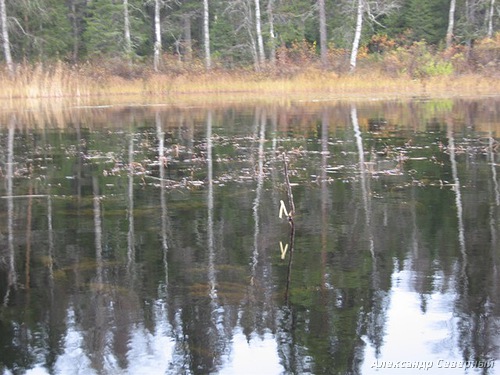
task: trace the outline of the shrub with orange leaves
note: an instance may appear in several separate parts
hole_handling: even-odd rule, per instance
[[[367,45],[367,48],[370,53],[383,53],[394,49],[397,45],[396,41],[390,38],[385,34],[377,34],[373,35],[370,41]]]
[[[474,47],[471,52],[471,57],[474,61],[476,68],[489,71],[498,74],[498,68],[500,65],[500,32],[498,32],[491,38],[484,38],[476,41]]]

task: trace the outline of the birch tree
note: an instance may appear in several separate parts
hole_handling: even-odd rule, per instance
[[[357,61],[357,55],[361,38],[364,16],[366,16],[369,22],[380,25],[378,18],[388,15],[400,7],[400,0],[358,0],[356,14],[356,23],[353,43],[352,46],[350,60],[350,71],[352,72],[356,69]]]
[[[256,29],[257,41],[258,49],[259,69],[265,62],[265,56],[263,40],[261,25],[261,19],[260,2],[259,0],[255,0],[255,7]]]
[[[125,51],[127,59],[131,59],[130,58],[132,54],[132,44],[130,30],[130,22],[128,6],[128,0],[123,0],[124,22],[124,29],[125,47]]]
[[[154,47],[154,62],[153,60],[154,68],[154,72],[159,70],[161,50],[162,49],[161,32],[160,13],[161,3],[160,5],[161,0],[155,0],[154,21],[155,38]]]
[[[211,60],[210,42],[209,21],[209,9],[208,0],[204,0],[203,3],[203,38],[204,42],[205,62],[205,66],[207,70],[210,70],[212,65]]]
[[[276,40],[274,28],[274,16],[273,12],[274,0],[269,0],[268,3],[267,9],[269,22],[269,42],[270,52],[269,56],[271,64],[275,66],[276,60]]]
[[[9,37],[7,19],[6,7],[5,0],[0,0],[0,18],[2,30],[2,38],[4,54],[6,65],[10,75],[14,75],[14,67],[11,53]]]
[[[319,14],[319,20],[320,42],[320,48],[321,60],[323,67],[326,67],[328,62],[327,40],[326,19],[325,4],[325,0],[318,0]]]
[[[491,0],[488,14],[488,19],[487,36],[488,38],[492,38],[493,34],[493,18],[495,10],[495,0]]]
[[[228,15],[234,31],[237,37],[236,44],[231,47],[235,50],[238,50],[242,56],[250,53],[252,57],[256,71],[260,71],[260,62],[258,42],[256,31],[255,13],[254,12],[255,4],[254,0],[237,0],[228,3],[228,5],[224,11],[224,13]]]
[[[448,25],[446,36],[446,48],[447,48],[451,47],[454,29],[454,20],[455,14],[456,0],[451,0],[450,3]]]
[[[350,71],[352,72],[356,69],[357,59],[357,55],[361,36],[363,21],[363,11],[364,5],[363,0],[358,0],[355,33],[351,51],[350,62]]]

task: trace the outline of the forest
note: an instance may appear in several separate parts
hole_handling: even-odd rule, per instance
[[[175,76],[199,74],[209,72],[240,72],[290,78],[309,70],[331,73],[333,77],[361,71],[378,72],[384,76],[417,79],[439,76],[456,76],[473,73],[496,78],[500,59],[500,37],[497,24],[500,13],[500,6],[493,0],[198,0],[30,0],[12,1],[0,0],[2,48],[6,79],[24,74],[32,79],[43,72],[45,82],[49,74],[56,82],[58,75],[90,77],[93,82],[112,75],[125,80],[144,79],[156,74]],[[12,97],[17,94],[12,90],[3,94]]]

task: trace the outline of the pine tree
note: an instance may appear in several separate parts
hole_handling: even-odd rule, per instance
[[[86,19],[86,29],[84,33],[84,39],[87,49],[89,55],[119,55],[123,53],[125,49],[125,43],[123,29],[123,14],[122,3],[114,3],[109,0],[94,0],[89,7],[88,11],[88,15]]]
[[[446,34],[449,6],[449,0],[407,0],[403,16],[406,24],[412,31],[412,39],[416,41],[423,40],[430,44],[437,44],[445,39]]]
[[[275,27],[282,43],[289,45],[294,42],[300,42],[306,40],[312,42],[317,40],[319,27],[315,16],[317,13],[314,2],[300,0],[302,1],[280,1],[276,3],[275,13],[279,22],[275,22]]]
[[[59,59],[69,57],[71,49],[71,26],[68,16],[68,9],[65,4],[57,0],[42,0],[35,2],[24,1],[14,2],[9,2],[8,13],[10,19],[15,20],[12,24],[10,36],[10,42],[12,46],[13,53],[15,60],[26,60],[30,61],[34,60]]]
[[[85,14],[87,7],[87,0],[68,0],[67,4],[68,6],[68,16],[71,26],[72,51],[70,60],[74,63],[78,61],[81,55],[82,51],[85,47],[83,40],[83,34],[84,20]]]
[[[125,37],[124,12],[123,2],[114,2],[110,0],[94,0],[89,6],[86,20],[86,26],[83,36],[84,42],[86,43],[87,53],[90,56],[100,55],[105,56],[123,56],[127,54],[127,41]],[[130,32],[132,47],[132,54],[137,53],[141,48],[148,37],[148,30],[141,11],[141,6],[138,1],[134,1],[128,0],[129,8]]]

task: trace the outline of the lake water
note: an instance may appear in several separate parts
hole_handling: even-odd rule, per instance
[[[1,114],[0,145],[0,374],[425,374],[500,373],[500,163],[500,100],[491,98],[478,100],[435,100],[352,102],[285,102],[263,105],[229,104],[207,108],[166,105],[144,106],[75,107],[59,112],[27,111]],[[285,178],[289,178],[295,209],[291,223],[280,208],[291,209]]]

